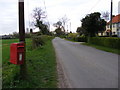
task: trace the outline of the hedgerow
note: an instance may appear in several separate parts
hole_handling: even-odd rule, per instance
[[[120,43],[120,38],[114,37],[90,37],[88,41],[88,43],[98,45],[107,47],[111,48],[120,49],[120,45],[119,47]]]

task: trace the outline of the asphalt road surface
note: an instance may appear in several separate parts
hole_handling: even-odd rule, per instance
[[[62,66],[65,77],[71,88],[117,88],[118,86],[118,56],[117,54],[109,53],[104,51],[98,50],[94,48],[87,46],[79,44],[81,43],[67,41],[63,39],[57,37],[53,40],[53,44],[56,52],[57,58]]]

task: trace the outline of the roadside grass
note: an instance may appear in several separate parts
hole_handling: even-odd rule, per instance
[[[116,54],[120,54],[120,50],[112,48],[110,48],[102,46],[92,44],[86,43],[82,43],[80,44],[85,45],[93,47],[97,49],[102,50],[108,52],[115,53]]]
[[[5,41],[3,40],[2,52],[3,54],[3,66],[2,70],[3,70],[2,74],[3,82],[3,88],[57,88],[57,75],[55,55],[54,49],[52,45],[51,39],[46,41],[46,44],[44,46],[36,48],[37,49],[32,49],[32,46],[31,39],[27,39],[26,42],[26,56],[27,70],[28,80],[20,80],[19,69],[19,65],[16,65],[9,63],[9,47],[10,43],[16,42],[19,40],[15,39],[17,40],[8,40],[8,43],[7,42],[7,40]],[[7,43],[9,45],[7,47],[6,45]]]
[[[3,38],[2,43],[2,61],[3,65],[9,61],[9,56],[10,58],[9,54],[10,56],[10,44],[13,43],[18,42],[18,39],[8,39],[4,40]]]

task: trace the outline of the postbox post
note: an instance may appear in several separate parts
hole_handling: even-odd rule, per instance
[[[19,41],[22,42],[25,44],[25,24],[24,24],[24,0],[20,0],[18,1],[18,8],[20,9],[18,11],[19,11]],[[26,72],[26,60],[25,60],[25,54],[26,52],[24,51],[24,63],[20,65],[20,75],[22,75],[20,76],[21,77],[21,79],[26,79],[27,76],[27,72]],[[26,48],[24,47],[24,48]],[[25,49],[24,49],[25,50]]]

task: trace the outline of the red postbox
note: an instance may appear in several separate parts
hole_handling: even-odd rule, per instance
[[[25,44],[23,43],[12,43],[10,46],[10,61],[11,63],[19,65],[24,63],[25,49]]]

